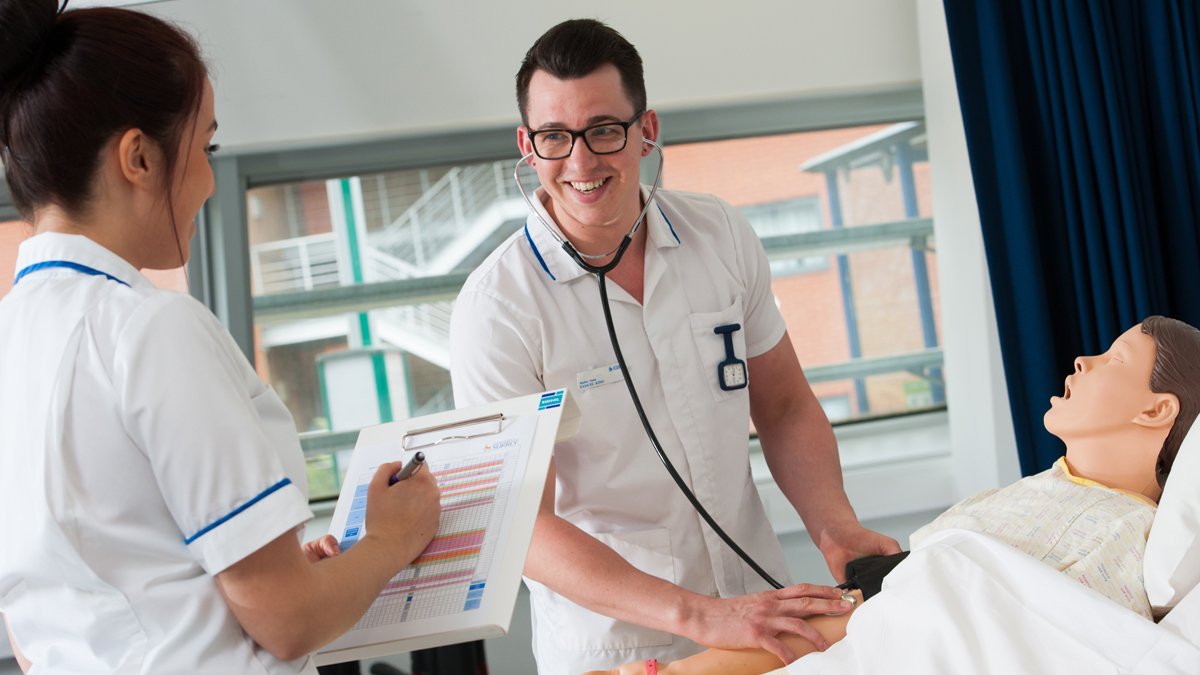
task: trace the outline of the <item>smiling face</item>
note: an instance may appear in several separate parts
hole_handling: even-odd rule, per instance
[[[1075,371],[1066,378],[1064,395],[1051,397],[1051,407],[1044,417],[1045,428],[1067,444],[1067,462],[1077,474],[1108,485],[1145,493],[1154,482],[1153,470],[1158,453],[1178,411],[1178,400],[1173,394],[1153,392],[1149,385],[1157,354],[1156,342],[1138,324],[1121,335],[1104,354],[1093,356],[1080,356],[1075,361]]]
[[[640,159],[648,150],[641,138],[657,138],[657,120],[654,110],[648,110],[628,129],[628,141],[624,149],[612,154],[596,155],[578,138],[568,158],[548,161],[534,156],[531,161],[549,198],[546,208],[566,235],[587,252],[588,243],[601,243],[622,237],[633,224],[640,209]],[[518,127],[518,145],[523,155],[532,152],[529,130],[553,129],[579,130],[603,122],[626,122],[638,112],[624,92],[619,71],[613,65],[605,65],[582,78],[562,80],[540,69],[533,74],[529,85],[526,108],[529,126]]]

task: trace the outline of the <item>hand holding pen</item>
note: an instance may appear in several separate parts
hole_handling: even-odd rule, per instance
[[[428,544],[439,527],[440,517],[440,491],[433,471],[418,469],[426,461],[423,455],[413,457],[407,462],[394,461],[381,464],[375,472],[368,487],[364,525],[365,533],[357,546],[368,540],[373,541],[400,565],[395,571],[412,561]]]
[[[418,451],[397,473],[390,477],[388,482],[389,486],[393,485],[410,477],[424,465],[425,457],[423,452]]]

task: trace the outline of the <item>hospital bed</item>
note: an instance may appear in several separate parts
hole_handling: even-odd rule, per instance
[[[1182,444],[1151,529],[1143,567],[1150,603],[1168,615],[1156,624],[995,539],[968,531],[948,530],[931,537],[885,578],[884,590],[856,610],[847,627],[847,637],[824,652],[807,656],[787,667],[788,675],[874,673],[954,674],[1123,673],[1154,675],[1200,675],[1200,527],[1200,429],[1194,427]]]

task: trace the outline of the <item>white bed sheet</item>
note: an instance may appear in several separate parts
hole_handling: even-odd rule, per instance
[[[1200,628],[1195,621],[1157,625],[1003,543],[984,535],[960,530],[948,530],[928,539],[886,578],[883,591],[859,608],[849,622],[846,638],[823,653],[809,655],[788,666],[788,674],[839,673],[1003,674],[1022,673],[1121,673],[1165,675],[1200,673]]]

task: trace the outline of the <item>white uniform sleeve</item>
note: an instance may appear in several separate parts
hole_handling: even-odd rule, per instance
[[[745,284],[744,323],[747,358],[751,358],[764,354],[779,343],[786,331],[786,325],[776,303],[771,286],[771,276],[769,263],[762,244],[745,216],[724,201],[717,199],[729,225],[738,259],[738,265],[742,272]]]
[[[456,407],[469,407],[529,394],[544,390],[540,353],[540,337],[532,328],[533,320],[527,317],[522,320],[510,305],[495,297],[476,290],[464,290],[455,302],[451,323],[450,337],[452,385]]]
[[[191,554],[207,572],[214,575],[312,517],[304,491],[285,474],[277,444],[295,441],[294,426],[289,430],[291,439],[281,435],[280,413],[263,417],[278,406],[260,406],[261,398],[275,394],[259,380],[226,331],[202,305],[185,295],[159,294],[148,299],[132,316],[120,334],[114,361],[113,380],[127,432],[149,459],[163,498]]]

